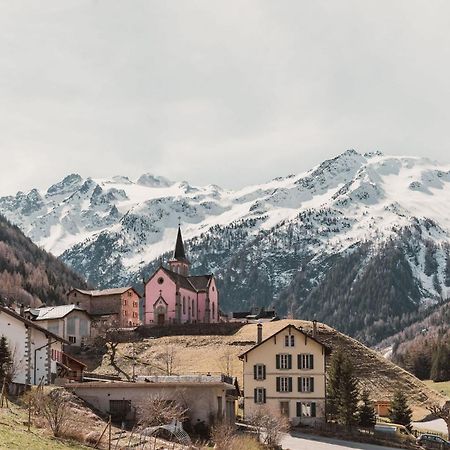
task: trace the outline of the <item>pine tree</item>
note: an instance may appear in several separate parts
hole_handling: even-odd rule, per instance
[[[369,397],[369,393],[367,390],[363,390],[361,395],[361,399],[362,403],[358,409],[358,424],[362,427],[369,428],[373,428],[376,422],[376,415],[374,407]]]
[[[358,395],[357,380],[354,374],[353,366],[351,362],[341,349],[337,349],[333,354],[330,362],[330,366],[328,371],[327,394],[327,415],[329,420],[336,420],[340,423],[349,427],[357,423],[357,413]]]
[[[4,379],[6,378],[9,373],[10,368],[12,363],[11,355],[6,337],[2,335],[0,339],[0,384],[2,384]]]
[[[406,428],[411,429],[411,425],[412,411],[408,404],[406,396],[402,391],[398,391],[394,393],[394,394],[389,411],[389,419],[394,423],[404,425]]]
[[[337,419],[339,409],[340,399],[340,385],[342,378],[342,366],[344,358],[344,355],[341,349],[337,349],[332,355],[328,372],[327,389],[327,414],[328,420],[333,420]]]
[[[359,395],[358,388],[358,381],[354,374],[354,369],[350,360],[345,356],[342,366],[342,377],[340,387],[340,400],[338,412],[338,421],[349,428],[357,423],[358,399]]]

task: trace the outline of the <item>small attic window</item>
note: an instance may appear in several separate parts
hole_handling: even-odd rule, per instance
[[[215,290],[214,285],[212,288],[213,293]]]
[[[159,277],[157,281],[159,285],[163,284],[164,280],[164,278],[163,277]]]

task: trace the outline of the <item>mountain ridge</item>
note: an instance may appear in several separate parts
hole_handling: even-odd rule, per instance
[[[134,181],[122,176],[97,180],[73,174],[43,192],[37,190],[0,198],[0,211],[39,244],[54,252],[94,284],[103,287],[131,282],[137,286],[173,248],[177,226],[180,219],[194,273],[215,271],[220,285],[224,310],[247,309],[252,306],[275,306],[283,313],[290,312],[306,318],[313,316],[367,342],[381,340],[388,333],[398,331],[401,322],[419,309],[444,302],[450,296],[450,217],[445,213],[450,193],[450,166],[431,161],[426,158],[385,156],[380,152],[362,154],[351,149],[303,173],[276,178],[268,182],[232,191],[213,185],[199,187],[146,173]],[[383,266],[386,262],[395,276],[389,278],[388,286],[384,286]],[[386,317],[381,314],[365,296],[378,303]],[[390,324],[379,325],[379,320],[392,320]]]

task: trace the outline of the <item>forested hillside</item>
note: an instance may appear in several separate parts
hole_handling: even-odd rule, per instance
[[[65,302],[65,293],[70,286],[87,287],[86,283],[82,277],[78,275],[57,258],[41,249],[22,233],[19,228],[13,225],[0,215],[0,296],[3,301],[14,301],[28,305],[37,305],[41,303],[52,304],[60,304]]]

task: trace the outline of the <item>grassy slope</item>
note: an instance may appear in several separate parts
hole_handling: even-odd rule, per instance
[[[207,373],[228,372],[237,377],[242,385],[242,363],[237,356],[255,344],[256,325],[246,325],[233,336],[178,336],[147,340],[134,344],[139,363],[136,368],[136,374],[162,373],[156,366],[164,366],[163,360],[168,348],[175,348],[175,373]],[[386,360],[381,354],[366,347],[357,341],[323,324],[319,324],[318,339],[333,349],[341,345],[353,360],[356,372],[363,386],[368,389],[374,400],[390,399],[393,393],[400,388],[405,391],[414,409],[416,419],[427,414],[426,405],[433,402],[442,402],[444,397],[401,368]],[[311,322],[296,320],[282,320],[277,322],[267,323],[263,325],[263,338],[267,337],[290,323],[303,328],[306,331],[311,331]],[[131,366],[132,344],[120,344],[118,362],[131,374]],[[100,373],[114,373],[105,356],[102,366],[96,370]]]
[[[446,395],[450,400],[450,381],[442,382],[436,382],[436,383],[431,380],[424,381],[424,383],[429,387],[439,392],[440,393]]]
[[[16,449],[45,450],[67,450],[65,449],[79,450],[88,448],[80,444],[60,441],[54,438],[45,430],[34,427],[31,427],[31,432],[27,431],[26,420],[27,422],[26,412],[13,404],[10,404],[11,408],[9,409],[6,408],[0,409],[0,449]]]

